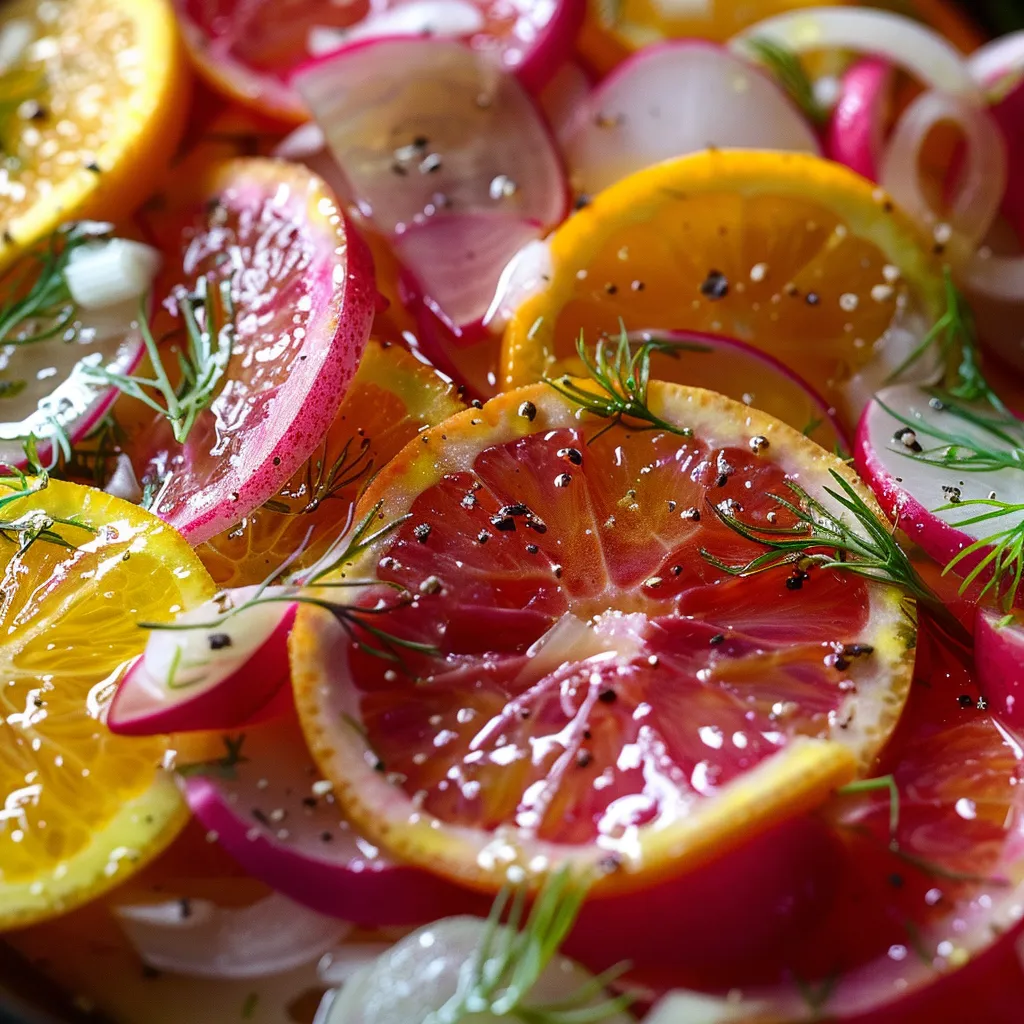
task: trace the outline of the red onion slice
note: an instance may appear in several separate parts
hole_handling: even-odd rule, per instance
[[[114,908],[120,925],[146,965],[157,969],[193,977],[225,979],[256,978],[287,972],[317,959],[347,935],[352,926],[305,908],[275,893],[250,906],[237,909],[221,908],[206,900],[178,900],[157,904],[124,905]]]
[[[573,60],[562,65],[537,96],[538,102],[557,141],[563,147],[575,128],[575,124],[585,113],[587,100],[592,89],[591,78],[581,65]]]
[[[975,667],[981,689],[996,714],[1018,731],[1024,723],[1024,621],[1019,612],[1009,616],[999,609],[979,605],[975,621]]]
[[[891,99],[890,92],[894,76],[892,66],[885,61],[868,57],[857,62],[842,78],[839,99],[833,110],[827,131],[826,154],[830,159],[842,163],[871,181],[877,181],[885,139],[885,124]]]
[[[567,198],[560,160],[541,116],[516,79],[498,70],[486,55],[447,40],[387,39],[356,44],[299,72],[294,82],[313,112],[349,184],[348,191],[364,215],[386,234],[399,234],[442,214],[491,213],[552,226],[564,216]]]
[[[572,186],[589,195],[640,169],[662,160],[711,147],[765,149],[819,153],[819,146],[813,130],[780,87],[770,77],[726,49],[703,41],[679,40],[645,49],[625,61],[593,91],[565,144]]]

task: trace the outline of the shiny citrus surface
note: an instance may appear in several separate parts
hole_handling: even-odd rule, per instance
[[[763,350],[793,367],[850,421],[860,409],[855,376],[897,343],[894,335],[907,328],[916,336],[942,312],[941,273],[934,253],[885,193],[839,165],[801,154],[710,151],[641,170],[598,195],[549,237],[553,271],[545,288],[522,303],[507,327],[502,354],[503,382],[508,388],[579,367],[574,354],[580,331],[589,342],[621,330],[686,329],[731,336]],[[652,377],[687,383],[686,360],[654,359]]]
[[[0,267],[8,263],[25,247],[66,220],[84,216],[102,219],[124,218],[158,183],[182,131],[189,93],[187,71],[169,4],[162,0],[11,0],[0,9],[0,29],[16,22],[29,25],[32,39],[10,66],[0,70],[0,96],[5,104],[0,119],[0,145],[6,157],[0,165],[0,223],[5,229],[0,245]],[[22,102],[7,106],[12,96]]]
[[[163,738],[140,740],[114,737],[104,728],[104,709],[123,662],[140,653],[147,637],[139,621],[168,621],[179,610],[211,597],[214,585],[186,544],[165,524],[137,507],[98,491],[52,480],[46,488],[3,504],[4,519],[28,517],[45,526],[48,519],[74,519],[78,525],[52,524],[54,540],[36,539],[25,551],[8,541],[1,551],[3,570],[0,585],[0,662],[6,684],[0,692],[0,794],[0,927],[18,925],[63,911],[118,883],[172,839],[187,816],[176,787],[160,767],[167,745]],[[12,493],[11,486],[1,485],[0,502]]]
[[[379,635],[348,633],[334,616],[303,605],[292,635],[292,669],[299,712],[314,756],[349,816],[375,843],[456,880],[493,890],[512,868],[529,875],[564,861],[596,869],[608,887],[641,887],[654,877],[683,871],[815,803],[873,756],[892,728],[906,695],[913,658],[896,590],[831,572],[792,582],[785,567],[748,578],[732,578],[700,553],[740,566],[762,550],[723,525],[714,509],[732,509],[755,521],[784,522],[771,496],[793,479],[816,492],[842,464],[790,427],[710,392],[652,383],[649,406],[667,422],[692,428],[692,438],[582,417],[552,389],[540,385],[503,395],[426,431],[385,468],[362,500],[364,510],[383,500],[378,519],[399,525],[343,573],[384,583],[351,592],[375,630],[437,648],[433,656],[393,646],[390,661],[353,646],[353,638],[380,649]],[[867,658],[835,658],[851,644],[868,645]]]

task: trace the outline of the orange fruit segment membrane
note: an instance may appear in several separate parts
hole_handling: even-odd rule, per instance
[[[502,382],[506,388],[578,368],[574,350],[581,334],[588,344],[621,330],[691,330],[728,336],[753,345],[791,366],[852,424],[875,385],[900,366],[942,309],[937,262],[913,225],[900,214],[886,194],[844,168],[805,154],[711,151],[655,165],[606,189],[549,236],[550,265],[543,286],[519,305],[505,332]],[[653,377],[687,383],[684,362],[654,357]]]
[[[293,571],[314,563],[347,529],[356,500],[372,478],[424,426],[431,425],[464,408],[451,386],[402,348],[369,342],[354,381],[320,447],[271,501],[244,518],[241,523],[200,546],[197,552],[216,581],[224,586],[245,586],[261,582],[289,557],[298,555],[289,565]]]
[[[171,11],[162,0],[10,0],[0,11],[0,33],[21,43],[0,61],[0,149],[5,157],[0,173],[0,268],[8,264],[18,253],[66,220],[87,216],[96,219],[123,219],[158,184],[184,127],[189,92],[187,73]]]
[[[843,465],[796,430],[711,392],[654,383],[648,396],[651,410],[673,429],[639,429],[586,416],[553,389],[540,384],[503,395],[420,434],[375,480],[359,506],[393,528],[326,583],[377,579],[356,590],[356,610],[341,616],[302,605],[291,639],[293,682],[310,749],[355,825],[395,854],[481,889],[568,863],[595,870],[608,888],[632,888],[695,865],[820,801],[873,758],[899,716],[914,659],[899,593],[891,586],[840,573],[779,569],[737,579],[712,562],[744,565],[764,550],[724,525],[716,510],[761,523],[791,524],[772,497],[793,482],[816,494]]]

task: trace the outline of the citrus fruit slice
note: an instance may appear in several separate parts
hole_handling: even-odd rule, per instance
[[[736,151],[709,151],[642,170],[604,191],[549,236],[549,281],[519,305],[506,330],[503,347],[503,379],[509,388],[579,367],[572,359],[581,330],[588,343],[620,330],[687,329],[735,337],[799,368],[802,376],[852,424],[867,390],[862,375],[881,363],[897,368],[945,306],[936,259],[908,220],[896,210],[887,195],[844,168],[808,155]],[[656,358],[652,376],[686,383],[685,364]]]
[[[428,367],[399,347],[368,343],[355,378],[333,422],[316,451],[267,504],[245,517],[239,526],[215,537],[197,549],[200,557],[216,581],[227,588],[260,583],[283,562],[301,550],[301,556],[289,565],[294,570],[313,564],[344,531],[358,497],[373,476],[423,428],[437,423],[464,408],[453,389]]]
[[[361,501],[387,530],[334,581],[379,581],[347,592],[354,608],[300,606],[291,638],[293,686],[310,749],[355,827],[394,854],[471,886],[488,888],[565,864],[597,871],[606,890],[628,890],[688,870],[811,806],[871,759],[900,714],[912,661],[898,594],[889,586],[828,572],[787,580],[786,569],[735,579],[706,557],[743,564],[764,550],[727,527],[715,509],[787,525],[770,494],[793,480],[817,494],[833,469],[866,494],[842,464],[789,426],[712,392],[652,382],[646,399],[661,428],[645,430],[587,416],[555,390],[540,384],[505,394],[426,431],[385,467]]]
[[[186,331],[185,303],[191,302],[203,332],[215,337],[212,357],[201,360],[195,376],[202,380],[230,338],[229,358],[209,400],[201,404],[189,429],[163,415],[143,417],[130,430],[129,448],[139,481],[152,495],[152,508],[196,545],[235,525],[275,494],[316,448],[333,419],[354,376],[371,327],[375,294],[370,253],[341,212],[326,183],[303,167],[270,158],[231,160],[214,168],[202,182],[183,182],[183,223],[167,243],[166,307],[154,324],[154,336],[167,339],[162,362],[171,367],[195,345]],[[223,288],[231,297],[215,302]]]
[[[138,621],[167,621],[179,610],[210,597],[214,585],[184,541],[153,515],[102,492],[52,480],[44,489],[30,478],[23,492],[9,477],[0,487],[6,536],[18,532],[20,544],[7,544],[3,550],[4,600],[0,616],[5,639],[1,654],[4,676],[0,787],[5,795],[0,817],[0,927],[10,927],[58,913],[115,884],[170,842],[186,818],[175,784],[160,769],[167,741],[112,737],[104,723],[105,706],[123,662],[139,653],[147,638]]]
[[[178,44],[173,15],[164,0],[65,0],[57,5],[36,0],[13,0],[0,10],[0,31],[14,27],[24,42],[11,63],[0,69],[0,93],[3,97],[0,144],[6,158],[0,176],[0,223],[5,228],[0,243],[0,267],[8,263],[21,249],[56,228],[63,221],[84,216],[106,219],[122,218],[147,195],[166,166],[182,131],[188,95],[187,71]]]

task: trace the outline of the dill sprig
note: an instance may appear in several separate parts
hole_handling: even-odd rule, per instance
[[[931,424],[923,419],[910,418],[887,406],[879,398],[875,398],[884,411],[913,431],[917,437],[925,436],[941,442],[937,446],[915,450],[902,447],[899,453],[922,462],[963,472],[993,472],[1006,469],[1024,470],[1024,424],[1011,415],[1002,413],[992,416],[958,402],[950,395],[940,392],[932,392],[931,403],[936,410],[949,413],[954,418],[977,428],[979,436]],[[991,439],[987,446],[981,438]]]
[[[81,522],[75,517],[64,517],[54,516],[40,509],[28,509],[20,514],[6,515],[10,506],[40,493],[48,486],[49,478],[46,470],[36,467],[37,473],[32,477],[20,470],[8,467],[10,475],[0,477],[0,483],[9,489],[9,493],[0,496],[0,536],[6,541],[18,544],[17,555],[23,555],[35,542],[43,542],[71,550],[77,547],[53,528],[59,525],[81,530],[91,535],[96,533],[95,529]]]
[[[462,968],[457,991],[443,1006],[427,1015],[423,1024],[458,1024],[473,1015],[487,1013],[496,1016],[507,1016],[528,1024],[597,1024],[627,1009],[633,1000],[629,995],[608,996],[595,1003],[605,992],[606,986],[626,970],[623,965],[590,980],[565,999],[555,1003],[533,1005],[528,1002],[529,995],[556,955],[577,918],[586,895],[586,888],[564,867],[548,877],[538,893],[528,917],[524,922],[527,891],[523,886],[514,891],[506,886],[499,894],[490,913],[480,947]],[[507,923],[501,925],[507,909]]]
[[[978,600],[993,592],[1006,611],[1015,605],[1024,574],[1024,504],[1000,501],[993,499],[968,499],[939,507],[936,512],[954,511],[973,507],[987,510],[950,524],[958,529],[983,523],[998,523],[1009,515],[1022,517],[1017,523],[978,540],[964,548],[944,568],[943,575],[953,571],[964,561],[980,553],[984,554],[963,580],[960,587],[961,595],[982,576],[987,576]]]
[[[557,380],[545,378],[545,382],[562,396],[594,416],[610,420],[609,424],[590,439],[591,443],[607,430],[626,419],[648,423],[647,429],[657,429],[685,437],[692,437],[692,429],[669,423],[652,412],[647,404],[651,354],[658,352],[676,356],[680,351],[703,350],[703,346],[680,342],[654,339],[643,341],[634,353],[624,325],[615,346],[614,355],[609,359],[606,343],[611,339],[601,338],[597,343],[593,357],[589,353],[582,333],[577,342],[577,352],[587,375],[601,389],[596,392],[579,384],[568,374]]]
[[[92,243],[112,237],[112,224],[87,221],[66,223],[57,228],[43,245],[28,252],[0,277],[0,345],[25,345],[58,337],[73,340],[78,308],[72,297],[66,281],[65,272],[75,250]]]
[[[212,403],[224,379],[232,353],[235,333],[234,310],[230,281],[200,277],[194,294],[181,287],[174,296],[185,327],[186,348],[176,350],[180,380],[177,386],[172,385],[157,344],[145,316],[145,299],[140,306],[139,328],[153,369],[152,378],[114,372],[104,367],[91,366],[86,369],[87,375],[117,388],[122,392],[142,402],[169,421],[175,440],[183,444],[200,414]],[[200,325],[198,313],[201,308],[205,312],[204,323]]]
[[[951,397],[969,402],[986,402],[1003,414],[1009,416],[1008,410],[990,387],[981,370],[981,360],[974,317],[967,301],[954,284],[951,271],[947,265],[944,272],[946,310],[916,347],[888,378],[890,382],[898,380],[904,372],[930,352],[936,351],[944,369],[944,387]]]
[[[795,482],[786,482],[794,500],[775,494],[768,495],[779,507],[791,513],[796,521],[787,527],[744,522],[714,503],[710,504],[722,523],[744,538],[768,549],[744,565],[728,565],[703,548],[700,554],[711,564],[732,576],[747,576],[792,564],[803,570],[813,567],[844,572],[897,586],[927,609],[950,636],[962,642],[969,642],[969,637],[961,624],[924,582],[895,538],[888,524],[882,522],[843,476],[833,469],[829,471],[838,488],[826,487],[824,492],[845,511],[829,509]]]
[[[265,502],[264,507],[279,514],[294,515],[314,512],[325,501],[335,497],[346,487],[373,472],[373,460],[369,453],[372,442],[368,437],[360,437],[357,450],[350,454],[355,437],[349,437],[336,458],[329,466],[327,460],[327,438],[322,445],[322,449],[318,455],[307,460],[306,467],[305,493],[309,495],[308,502],[295,511],[285,502],[274,499]]]
[[[236,769],[239,764],[247,763],[249,758],[243,755],[242,750],[246,735],[242,733],[235,737],[227,735],[221,736],[225,749],[225,753],[222,757],[205,761],[185,763],[175,766],[175,772],[182,777],[189,777],[199,775],[214,775],[227,780],[234,780],[238,777]]]
[[[818,101],[813,85],[798,55],[780,43],[770,38],[761,36],[744,40],[744,47],[750,51],[755,58],[769,70],[796,105],[815,126],[823,126],[829,121],[830,111]]]

